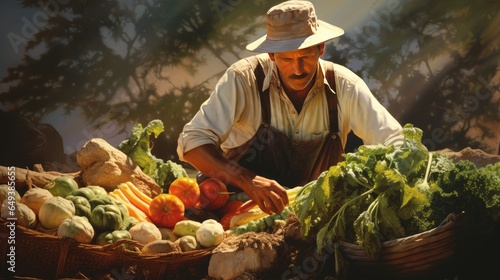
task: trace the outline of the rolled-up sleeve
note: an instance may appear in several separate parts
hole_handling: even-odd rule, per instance
[[[253,91],[252,78],[247,76],[251,73],[250,65],[243,67],[244,71],[241,70],[242,66],[241,63],[234,65],[228,69],[218,82],[214,90],[206,101],[201,105],[199,110],[191,120],[184,127],[178,138],[177,152],[180,160],[183,160],[183,154],[195,148],[207,144],[212,144],[218,146],[225,141],[246,110],[244,98]]]
[[[403,144],[402,128],[400,124],[374,96],[364,81],[349,70],[341,66],[336,65],[336,71],[343,73],[338,76],[339,90],[339,98],[342,121],[345,137],[351,129],[367,145],[381,144],[386,145],[394,145],[399,146]]]

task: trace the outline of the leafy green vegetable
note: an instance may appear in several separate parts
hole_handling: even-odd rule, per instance
[[[377,145],[366,145],[359,147],[357,152],[344,154],[344,161],[324,172],[316,180],[306,184],[292,206],[294,211],[301,222],[303,236],[307,239],[316,237],[319,252],[325,247],[341,240],[362,244],[370,256],[378,254],[383,241],[395,238],[403,237],[406,233],[401,224],[401,220],[410,218],[422,202],[426,200],[426,195],[414,188],[415,183],[425,175],[429,151],[420,143],[422,134],[420,129],[407,125],[403,129],[404,143],[401,147]]]
[[[447,156],[437,153],[430,153],[421,142],[422,136],[421,130],[409,124],[403,127],[404,144],[400,146],[363,145],[354,153],[343,154],[344,160],[321,174],[317,179],[306,184],[298,194],[291,208],[301,222],[301,233],[305,240],[315,239],[318,252],[322,253],[329,248],[335,248],[337,276],[343,273],[344,263],[336,243],[343,241],[362,245],[367,255],[376,257],[380,252],[383,242],[419,233],[434,228],[443,222],[449,214],[465,212],[472,223],[470,227],[483,234],[488,232],[500,225],[500,163],[479,168],[469,161],[461,161],[455,164]]]
[[[500,221],[500,161],[495,164],[479,168],[473,163],[467,160],[461,160],[454,164],[450,165],[454,167],[446,172],[440,173],[435,180],[436,190],[432,192],[427,203],[423,204],[415,216],[410,222],[408,226],[415,233],[430,229],[438,225],[451,213],[458,213],[465,212],[471,233],[479,238],[492,231],[494,227],[499,225]]]
[[[156,157],[151,153],[150,138],[153,134],[156,139],[164,130],[164,126],[161,120],[156,119],[149,122],[144,129],[140,123],[136,124],[132,129],[130,137],[119,144],[117,148],[127,155],[141,168],[144,173],[154,179],[157,184],[161,187],[163,192],[167,192],[169,185],[176,179],[180,177],[188,177],[186,170],[180,165],[170,160],[164,161]]]

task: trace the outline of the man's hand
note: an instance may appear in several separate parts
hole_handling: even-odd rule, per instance
[[[272,180],[259,176],[255,176],[251,182],[252,186],[247,186],[243,187],[247,195],[254,201],[255,201],[262,211],[269,214],[282,212],[283,208],[289,204],[288,197],[286,190],[278,183],[274,180]]]
[[[227,184],[235,186],[243,190],[251,199],[255,201],[262,211],[269,214],[281,212],[289,203],[286,191],[281,185],[274,180],[259,176],[235,163],[227,160],[221,154],[212,144],[207,144],[195,148],[184,154],[184,160],[188,162],[205,175],[209,177],[213,177],[222,181]]]

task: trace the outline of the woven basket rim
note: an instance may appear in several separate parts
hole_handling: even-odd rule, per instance
[[[458,222],[463,220],[464,213],[455,214],[457,213],[450,213],[441,224],[433,228],[423,232],[408,236],[386,241],[382,242],[382,248],[386,248],[398,246],[411,243],[427,238],[434,236],[447,231],[456,226]],[[363,249],[362,245],[349,242],[342,240],[340,240],[337,242],[340,247],[347,247],[353,249]]]
[[[380,252],[373,256],[369,256],[362,245],[344,241],[340,241],[334,244],[338,250],[335,256],[345,260],[351,267],[352,273],[362,275],[366,277],[379,277],[391,279],[424,279],[453,269],[456,267],[462,247],[465,243],[467,219],[466,214],[464,212],[457,214],[453,213],[449,214],[441,224],[429,230],[409,236],[383,242]]]
[[[190,251],[178,251],[166,253],[143,253],[139,251],[126,250],[122,245],[127,244],[136,247],[140,250],[145,245],[135,240],[129,239],[121,239],[116,242],[110,244],[102,245],[87,243],[82,243],[70,238],[65,238],[54,234],[50,234],[51,231],[44,232],[34,229],[27,228],[16,224],[16,229],[22,230],[24,234],[32,236],[42,241],[45,239],[50,240],[51,242],[59,240],[62,242],[69,242],[71,245],[88,250],[98,251],[104,253],[119,253],[124,255],[127,257],[151,260],[157,260],[161,262],[165,262],[180,261],[184,262],[185,258],[190,259],[197,259],[212,254],[212,252],[215,247],[203,248]],[[5,226],[10,221],[0,218],[0,224]]]

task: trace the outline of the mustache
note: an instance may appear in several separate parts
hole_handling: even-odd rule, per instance
[[[293,74],[287,77],[290,79],[297,80],[298,80],[306,78],[308,75],[307,73],[303,73],[299,75],[297,75]]]

